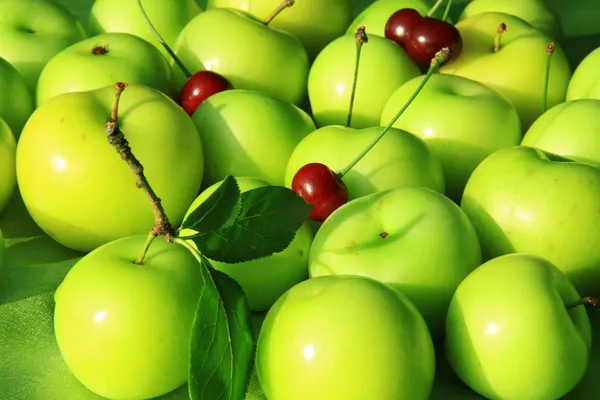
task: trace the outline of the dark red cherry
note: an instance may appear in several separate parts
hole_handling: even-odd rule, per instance
[[[385,38],[392,40],[401,46],[405,47],[404,43],[406,38],[407,32],[419,21],[423,18],[419,12],[414,9],[406,8],[397,11],[391,15],[386,24],[385,29]]]
[[[425,17],[416,23],[407,34],[405,41],[405,48],[410,57],[419,64],[425,66],[429,66],[436,53],[446,47],[450,48],[451,52],[450,58],[445,62],[447,63],[458,57],[462,48],[462,39],[460,33],[457,28],[453,25],[444,21],[434,18]]]
[[[326,220],[336,209],[348,202],[348,191],[345,185],[342,181],[337,179],[336,175],[330,168],[323,164],[319,163],[311,163],[303,166],[295,175],[292,181],[292,190],[300,196],[309,204],[314,206],[309,218],[315,221],[322,222]]]
[[[215,94],[232,88],[231,84],[226,78],[221,75],[211,71],[204,70],[194,73],[187,81],[180,92],[179,103],[187,113],[191,116],[199,105],[209,97]]]

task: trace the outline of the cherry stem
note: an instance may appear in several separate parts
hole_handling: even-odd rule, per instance
[[[501,48],[501,38],[503,33],[505,33],[507,28],[505,23],[502,23],[498,26],[496,34],[494,38],[493,51],[494,53],[498,52]]]
[[[340,173],[336,174],[336,178],[340,180],[371,150],[392,127],[399,118],[406,110],[414,100],[423,88],[432,75],[436,72],[443,63],[448,60],[451,55],[451,49],[447,47],[436,53],[425,76],[415,91],[396,115],[391,120],[377,137],[350,163]]]
[[[285,9],[294,5],[295,4],[295,0],[284,0],[273,12],[267,19],[263,21],[263,25],[268,25]]]
[[[583,305],[587,305],[592,307],[596,307],[598,303],[598,301],[596,298],[588,296],[589,297],[584,297],[568,304],[566,306],[567,309],[571,309],[578,306]]]
[[[555,48],[555,44],[551,41],[546,48],[547,53],[546,66],[543,90],[542,103],[542,114],[547,110],[547,102],[549,83],[550,74],[551,66],[551,61]]]
[[[175,232],[161,204],[161,200],[153,190],[145,176],[143,167],[139,161],[133,154],[128,142],[120,128],[118,122],[118,111],[121,94],[128,85],[119,81],[115,85],[114,97],[111,112],[110,121],[106,123],[105,130],[109,143],[114,146],[121,159],[127,163],[136,177],[136,186],[144,191],[148,197],[154,212],[154,226],[150,232],[146,241],[144,247],[135,264],[142,264],[149,248],[154,238],[158,236],[165,236],[166,240],[172,243]]]
[[[431,17],[437,10],[444,0],[437,0],[437,1],[429,11],[426,15],[427,17]]]
[[[146,22],[156,38],[170,55],[181,70],[184,75],[189,79],[192,75],[191,73],[164,40],[155,28],[146,13],[142,4],[142,0],[137,0],[138,5],[141,12]]]
[[[360,60],[363,44],[368,42],[368,38],[365,31],[365,26],[360,26],[357,30],[355,35],[356,41],[356,54],[354,74],[349,107],[346,125],[347,128],[351,126],[352,115],[355,97],[358,78]]]
[[[447,21],[449,14],[450,9],[452,4],[452,0],[448,0],[442,19],[443,21]]]

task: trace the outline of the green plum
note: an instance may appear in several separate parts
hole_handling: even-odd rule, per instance
[[[192,254],[183,246],[168,243],[163,237],[156,238],[149,249],[143,265],[134,264],[148,235],[140,235],[120,239],[106,244],[83,257],[69,272],[55,293],[54,325],[57,342],[64,361],[78,380],[92,392],[109,399],[149,399],[165,394],[187,383],[190,337],[197,304],[202,288],[202,279],[200,265]]]
[[[444,169],[446,185],[446,194],[452,199],[459,202],[468,178],[479,163],[495,150],[520,144],[522,136],[521,123],[516,109],[506,98],[487,86],[476,81],[458,76],[435,74],[429,80],[416,98],[393,126],[410,132],[424,139],[431,150],[441,160]],[[409,99],[424,79],[420,76],[408,82],[399,88],[391,95],[382,112],[380,124],[385,127],[393,117]]]
[[[579,64],[575,70],[569,84],[566,96],[566,100],[573,100],[587,98],[600,99],[600,47],[599,47],[588,54]]]
[[[228,175],[239,176],[252,176],[276,185],[283,185],[285,170],[289,158],[297,144],[316,127],[309,115],[294,105],[257,91],[236,89],[218,93],[210,97],[201,104],[194,113],[193,118],[205,146],[205,187],[223,179]]]
[[[83,39],[86,35],[82,24],[68,11],[59,5],[47,0],[21,0],[15,1],[5,0],[0,2],[0,56],[9,62],[22,74],[29,90],[34,94],[38,78],[44,66],[52,57],[65,48]]]
[[[411,8],[416,10],[422,15],[426,15],[431,7],[428,0],[377,0],[364,9],[352,22],[346,32],[348,34],[354,34],[359,26],[365,26],[368,34],[385,37],[385,27],[390,16],[395,12],[404,8]],[[442,17],[438,10],[435,16]]]
[[[37,104],[39,105],[51,98],[64,93],[79,91],[88,91],[112,85],[119,81],[152,87],[169,95],[174,95],[170,79],[171,73],[168,62],[155,47],[148,42],[138,37],[125,33],[105,33],[79,42],[67,48],[59,53],[48,62],[42,71],[38,83],[36,95]]]
[[[0,93],[3,93],[0,97],[0,118],[3,118],[11,129],[14,135],[18,138],[27,120],[32,113],[35,106],[33,97],[27,86],[23,77],[13,66],[4,59],[0,58]]]
[[[138,36],[156,46],[166,58],[170,60],[170,56],[164,47],[156,38],[140,10],[136,0],[95,0],[93,4],[89,18],[89,24],[92,35],[97,35],[109,32],[116,32],[127,33]],[[173,46],[180,32],[190,20],[202,11],[195,0],[180,0],[176,1],[168,0],[143,0],[142,3],[145,11],[153,25],[167,44]]]
[[[409,80],[420,75],[420,69],[401,47],[391,41],[374,35],[362,48],[351,123],[351,127],[360,129],[378,126],[382,110],[389,97],[396,89]],[[308,80],[308,91],[312,113],[318,126],[335,125],[346,125],[355,71],[356,47],[355,35],[344,35],[331,43],[319,54],[311,68]]]
[[[568,305],[580,297],[568,279],[552,264],[542,258],[526,254],[511,254],[491,260],[477,269],[463,281],[454,294],[448,312],[446,331],[446,353],[451,365],[460,378],[477,392],[490,399],[521,399],[536,400],[559,399],[574,387],[581,379],[588,364],[591,341],[590,321],[583,306],[568,309]]]
[[[461,206],[474,225],[481,243],[484,261],[509,253],[528,253],[546,258],[564,272],[582,296],[600,295],[600,254],[598,250],[598,237],[594,233],[600,225],[600,214],[597,209],[600,196],[600,168],[589,164],[577,163],[538,149],[518,146],[500,150],[489,156],[477,167],[466,186]]]
[[[286,249],[267,257],[246,262],[231,264],[211,260],[211,265],[216,269],[226,274],[235,280],[242,288],[248,300],[251,311],[267,311],[283,293],[296,284],[308,278],[308,256],[313,237],[312,231],[307,223],[298,230],[294,239]],[[265,180],[250,177],[236,177],[241,192],[270,185]],[[219,186],[221,182],[217,182],[202,192],[191,205],[186,216],[206,200]],[[188,236],[197,233],[190,229],[181,230],[181,236]]]
[[[487,12],[474,15],[457,23],[456,27],[462,36],[463,44],[459,57],[451,63],[442,65],[439,72],[463,76],[484,83],[502,94],[517,108],[525,131],[542,113],[542,105],[547,57],[547,45],[553,40],[516,16],[495,12]],[[563,50],[556,42],[550,69],[547,103],[548,108],[564,101],[571,74],[569,63]],[[507,25],[506,32],[502,34],[499,50],[494,52],[494,37],[501,22]]]
[[[148,232],[154,225],[153,213],[145,193],[136,187],[134,174],[106,140],[105,124],[111,113],[114,91],[112,86],[92,91],[67,93],[48,100],[34,112],[24,129],[17,147],[17,177],[20,190],[27,209],[35,221],[49,236],[69,248],[86,252],[115,239]],[[179,224],[189,206],[200,190],[203,172],[203,155],[202,142],[192,121],[182,108],[161,92],[145,86],[131,85],[122,94],[119,109],[120,125],[136,156],[145,168],[146,177],[160,198],[167,214],[173,224]]]
[[[434,351],[431,338],[424,321],[414,305],[403,295],[388,286],[369,278],[356,276],[329,276],[310,279],[293,287],[278,300],[268,313],[259,334],[256,363],[259,380],[268,400],[329,400],[336,399],[353,400],[428,399],[433,383],[435,364]]]
[[[452,295],[462,280],[481,264],[482,260],[479,242],[473,226],[459,206],[443,195],[430,189],[419,187],[405,187],[375,193],[349,202],[334,212],[323,224],[316,235],[310,251],[309,272],[311,277],[331,275],[360,275],[376,279],[400,291],[412,301],[423,315],[434,338],[442,336],[446,313]]]
[[[6,122],[0,117],[0,214],[8,204],[12,197],[17,184],[16,173],[16,157],[17,145],[15,137],[12,131]]]
[[[210,70],[225,76],[236,89],[258,90],[299,106],[305,97],[309,66],[309,58],[305,49],[298,39],[289,33],[271,28],[250,14],[237,10],[216,8],[205,11],[191,20],[181,32],[175,44],[174,52],[191,71]],[[177,89],[181,89],[187,80],[176,64],[172,61],[173,75]]]
[[[560,155],[573,160],[600,165],[600,140],[598,136],[600,123],[600,99],[579,99],[559,104],[546,112],[535,121],[527,132],[522,141],[522,145],[538,148],[542,150]]]
[[[474,15],[489,12],[499,12],[516,16],[527,22],[533,27],[537,29],[553,39],[559,39],[563,36],[558,18],[547,7],[543,0],[505,0],[501,1],[493,0],[473,0],[467,4],[460,17],[460,21]]]
[[[407,132],[391,128],[375,146],[345,175],[343,180],[349,191],[349,199],[353,199],[383,190],[407,186],[424,186],[443,193],[445,189],[444,175],[440,161],[429,149],[423,140]],[[331,169],[338,172],[344,168],[380,134],[383,128],[378,127],[359,130],[337,126],[328,126],[312,132],[301,141],[290,156],[285,175],[285,186],[290,187],[293,177],[300,168],[306,164],[316,162],[325,164]]]
[[[279,14],[268,26],[289,32],[298,38],[307,50],[310,57],[314,59],[321,50],[331,41],[344,34],[352,18],[350,0],[304,0],[296,2],[293,6]],[[236,8],[250,13],[261,20],[266,20],[280,4],[283,0],[208,0],[208,8]]]

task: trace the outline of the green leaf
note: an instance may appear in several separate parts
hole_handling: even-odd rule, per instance
[[[299,196],[290,189],[279,186],[267,186],[250,190],[241,194],[241,209],[238,216],[232,225],[224,229],[194,237],[194,242],[203,255],[212,260],[229,263],[243,262],[268,256],[281,251],[288,247],[295,236],[296,232],[308,218],[312,208]]]
[[[204,201],[195,208],[184,220],[181,227],[183,229],[192,229],[197,232],[202,233],[214,232],[232,225],[239,213],[241,204],[241,195],[239,187],[235,178],[230,175],[228,175],[218,188]]]
[[[226,275],[213,269],[207,260],[202,257],[203,286],[197,309],[193,327],[190,350],[189,392],[191,400],[243,400],[251,377],[254,355],[254,343],[248,303],[242,290],[237,283]]]

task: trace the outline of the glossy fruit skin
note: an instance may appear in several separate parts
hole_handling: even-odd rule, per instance
[[[146,240],[146,235],[138,235],[111,242],[86,255],[69,272],[55,293],[54,324],[57,342],[64,360],[77,379],[94,393],[112,399],[147,399],[166,394],[187,382],[190,334],[197,304],[202,288],[200,266],[192,254],[182,246],[168,243],[162,236],[154,240],[142,266],[134,264]]]
[[[587,98],[594,99],[600,99],[600,47],[599,47],[588,54],[579,64],[575,70],[569,84],[566,96],[566,100],[574,100]]]
[[[580,297],[567,278],[553,265],[542,258],[524,254],[513,254],[494,259],[483,265],[463,281],[455,293],[449,308],[446,329],[446,353],[452,367],[465,383],[488,399],[523,399],[540,400],[561,398],[577,384],[582,377],[588,364],[591,341],[590,323],[584,306],[567,310],[565,306]]]
[[[348,190],[350,200],[383,190],[407,186],[425,186],[442,193],[445,189],[444,176],[440,161],[432,153],[423,140],[409,133],[392,128],[384,136],[342,179]],[[328,126],[317,130],[306,136],[296,147],[290,157],[285,174],[285,186],[291,188],[293,178],[304,165],[311,163],[322,163],[334,171],[341,171],[380,134],[383,128],[372,128],[361,130],[336,126]]]
[[[440,337],[443,333],[446,312],[452,295],[462,280],[481,264],[482,260],[479,242],[473,226],[460,207],[443,195],[430,189],[419,187],[404,187],[379,192],[353,200],[336,211],[320,228],[311,247],[309,262],[309,270],[311,278],[330,275],[359,275],[379,280],[404,294],[421,312],[434,338]]]
[[[354,276],[327,276],[308,280],[293,287],[276,302],[264,321],[257,344],[257,371],[262,388],[269,400],[327,400],[338,399],[351,400],[428,399],[433,381],[435,362],[432,341],[423,318],[405,296],[389,287],[369,278]]]
[[[227,79],[220,75],[211,71],[204,70],[194,73],[186,82],[179,95],[179,103],[187,113],[191,116],[200,104],[205,101],[208,97],[220,92],[227,90],[232,89],[232,85]]]
[[[242,288],[247,298],[251,311],[258,312],[268,310],[285,291],[308,278],[308,256],[313,237],[312,232],[308,224],[304,224],[297,232],[295,237],[287,248],[280,252],[267,257],[251,261],[232,264],[210,260],[212,267],[226,274],[237,282]],[[235,177],[241,193],[257,188],[270,185],[265,180],[250,177]],[[221,182],[217,182],[202,192],[190,206],[188,213],[194,209],[208,198],[218,187]],[[195,230],[183,229],[181,236],[193,235]],[[192,240],[191,245],[195,246]]]
[[[125,82],[130,85],[134,84],[152,87],[168,95],[174,95],[171,80],[171,73],[168,62],[156,48],[146,41],[138,37],[125,33],[105,33],[81,41],[61,51],[48,62],[42,71],[38,82],[36,94],[36,102],[38,106],[51,98],[63,93],[88,91],[114,85],[117,81]]]
[[[17,186],[16,171],[16,155],[17,145],[16,140],[10,128],[4,120],[0,117],[0,215],[9,202],[13,195]]]
[[[597,381],[598,374],[600,370],[600,313],[594,308],[588,309],[588,315],[590,319],[592,334],[592,345],[589,363],[587,370],[583,378],[576,387],[563,398],[563,400],[569,400],[592,399],[600,397],[600,388]]]
[[[165,59],[170,60],[170,56],[149,28],[139,9],[137,1],[107,0],[95,0],[90,13],[89,24],[91,35],[97,35],[109,32],[117,32],[128,33],[140,37],[153,45],[164,55]],[[169,46],[173,46],[180,32],[190,20],[202,11],[195,0],[179,0],[175,2],[171,0],[142,0],[144,10],[155,28]]]
[[[545,258],[558,267],[573,283],[578,292],[593,296],[600,294],[600,255],[597,250],[597,237],[591,234],[600,224],[597,201],[600,196],[600,168],[590,165],[567,161],[544,151],[527,147],[512,147],[497,151],[484,160],[473,173],[466,186],[461,206],[472,222],[478,234],[485,260],[511,253],[527,253]]]
[[[600,150],[598,146],[598,126],[600,126],[600,99],[581,99],[561,103],[547,111],[535,121],[525,135],[521,143],[522,145],[536,148],[563,156],[573,160],[600,165]]]
[[[82,24],[69,12],[61,6],[47,0],[21,0],[17,1],[0,1],[0,36],[2,40],[0,44],[0,56],[13,65],[22,75],[31,93],[35,92],[39,75],[44,66],[52,57],[65,48],[85,38],[85,30]]]
[[[252,176],[276,185],[283,185],[285,169],[291,154],[303,138],[315,129],[314,123],[308,114],[294,105],[257,91],[234,89],[215,94],[202,103],[193,115],[193,121],[197,128],[205,148],[205,164],[204,185],[208,186],[224,179],[227,175],[240,176]]]
[[[459,76],[440,74],[433,74],[417,97],[393,126],[419,136],[425,141],[432,152],[442,161],[446,184],[445,195],[459,203],[465,186],[475,168],[489,155],[502,148],[518,145],[522,137],[521,121],[515,107],[503,96],[481,83]],[[388,100],[382,112],[380,125],[385,126],[413,94],[423,79],[422,75],[406,83],[395,91]]]
[[[107,141],[105,127],[114,96],[113,86],[89,92],[67,93],[49,100],[35,111],[24,129],[17,148],[17,179],[24,202],[33,219],[52,238],[67,247],[82,251],[90,251],[103,244],[119,238],[139,234],[147,234],[154,224],[153,212],[143,191],[136,187],[134,174]],[[122,94],[119,107],[119,123],[134,153],[144,167],[146,177],[161,200],[167,214],[173,224],[179,224],[201,187],[204,163],[202,143],[197,131],[188,115],[172,99],[150,87],[130,85]]]
[[[443,63],[449,63],[459,57],[462,47],[462,38],[460,33],[455,26],[447,22],[435,18],[425,17],[415,23],[415,25],[407,32],[404,45],[409,56],[419,64],[426,67],[430,65],[432,60],[438,52],[445,48],[449,48],[451,51],[449,59]]]
[[[352,115],[351,127],[360,129],[378,126],[382,110],[387,100],[393,91],[409,80],[422,74],[419,69],[402,48],[382,37],[374,36],[369,38],[369,42],[362,47],[358,78]],[[346,125],[355,70],[356,50],[356,40],[354,35],[345,35],[330,43],[318,56],[311,68],[308,80],[308,93],[313,116],[319,128],[330,125]]]
[[[0,97],[0,118],[3,118],[11,129],[14,135],[18,138],[24,125],[34,109],[34,98],[29,90],[23,77],[13,66],[4,59],[0,58],[0,93],[3,93]]]
[[[190,71],[209,70],[216,72],[227,78],[236,89],[258,90],[299,106],[306,95],[306,85],[309,68],[309,58],[306,51],[298,39],[289,33],[268,27],[251,15],[242,11],[227,9],[211,9],[198,15],[188,23],[179,36],[173,50]],[[173,76],[178,89],[182,88],[186,79],[176,64],[172,61]]]
[[[398,10],[409,8],[418,11],[422,16],[427,14],[431,7],[427,1],[421,0],[378,0],[373,2],[369,0],[369,5],[357,15],[347,29],[346,34],[355,34],[358,27],[363,26],[367,27],[367,32],[370,36],[370,38],[374,35],[385,37],[385,28],[390,17]],[[440,14],[440,8],[433,16],[441,17],[444,11]]]
[[[309,163],[300,168],[293,177],[291,185],[292,190],[304,199],[309,204],[314,205],[309,218],[315,221],[323,222],[337,209],[348,202],[348,191],[342,179],[338,179],[335,172],[325,165],[320,163]]]
[[[519,113],[524,131],[542,114],[541,106],[547,55],[546,48],[552,39],[517,17],[501,13],[490,12],[475,15],[456,24],[463,40],[462,54],[451,63],[446,63],[439,69],[440,73],[453,74],[469,78],[485,84],[504,95],[516,108]],[[564,101],[571,73],[570,67],[564,51],[556,42],[550,70],[550,79],[547,104],[549,108]],[[502,36],[502,46],[495,54],[492,49],[495,34],[500,23],[507,24],[507,30]]]
[[[385,26],[385,37],[395,42],[399,45],[405,48],[405,42],[408,31],[418,23],[423,17],[418,11],[410,8],[405,8],[397,11],[391,15]]]

